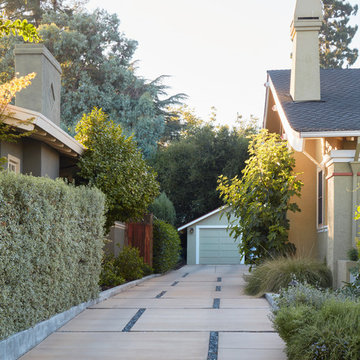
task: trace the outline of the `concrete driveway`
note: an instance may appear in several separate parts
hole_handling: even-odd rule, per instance
[[[248,268],[243,265],[227,265],[211,266],[198,265],[184,267],[163,276],[151,279],[90,308],[83,312],[22,357],[21,360],[89,360],[93,359],[110,360],[116,359],[133,360],[237,360],[241,359],[252,360],[285,360],[284,343],[274,331],[268,318],[270,312],[267,300],[244,296],[243,291],[244,281],[242,275]]]

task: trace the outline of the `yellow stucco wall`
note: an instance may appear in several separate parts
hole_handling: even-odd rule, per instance
[[[288,215],[290,222],[289,241],[295,244],[298,255],[315,257],[317,253],[316,207],[316,165],[302,153],[298,152],[294,152],[294,155],[296,162],[295,172],[300,172],[299,178],[304,184],[301,193],[301,198],[296,198],[292,199],[297,203],[301,210],[301,212],[293,213],[289,211]]]

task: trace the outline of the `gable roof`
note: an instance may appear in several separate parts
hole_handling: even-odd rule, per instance
[[[344,131],[360,131],[360,69],[321,69],[320,73],[321,79],[321,101],[298,102],[294,102],[289,94],[290,84],[290,70],[278,70],[268,71],[269,76],[290,126],[294,131],[302,133]]]
[[[228,206],[226,205],[221,207],[220,207],[190,222],[178,228],[177,230],[180,231],[189,227],[211,216],[227,208]]]

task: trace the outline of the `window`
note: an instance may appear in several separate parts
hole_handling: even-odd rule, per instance
[[[17,174],[20,173],[20,159],[17,158],[11,155],[8,155],[7,167],[8,171],[11,171],[17,173]]]
[[[323,199],[324,190],[323,179],[323,172],[322,170],[318,171],[317,186],[317,224],[320,228],[323,224],[323,216],[324,212]]]

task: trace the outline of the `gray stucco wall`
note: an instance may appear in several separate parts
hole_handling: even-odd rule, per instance
[[[0,157],[8,157],[9,154],[19,159],[20,161],[20,172],[24,171],[23,170],[22,164],[23,166],[23,146],[21,140],[19,142],[13,143],[3,142],[5,141],[0,142]],[[5,163],[5,167],[7,166]]]
[[[43,44],[17,44],[14,51],[15,57],[15,71],[23,76],[35,71],[36,77],[32,80],[31,85],[17,94],[15,101],[15,105],[36,111],[41,113],[58,125],[60,125],[60,104],[61,76],[61,69],[60,65],[54,57]]]
[[[8,157],[8,155],[12,155],[20,160],[20,172],[26,174],[31,174],[35,176],[47,176],[53,179],[59,177],[60,157],[59,153],[46,144],[39,141],[27,138],[23,138],[16,142],[16,143],[0,142],[0,157]]]

